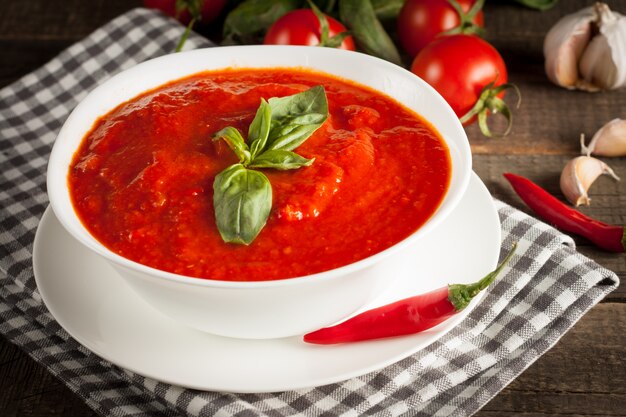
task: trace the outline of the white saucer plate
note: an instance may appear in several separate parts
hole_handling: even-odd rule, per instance
[[[481,294],[462,312],[431,330],[414,335],[375,341],[329,346],[308,345],[299,337],[268,340],[249,340],[220,337],[184,327],[159,313],[137,296],[107,263],[77,242],[63,229],[49,207],[42,218],[35,237],[33,261],[37,286],[48,309],[65,330],[80,343],[99,356],[121,367],[162,382],[201,390],[245,393],[273,392],[306,388],[338,382],[383,368],[424,348],[441,337],[459,323],[483,299]],[[441,225],[416,244],[412,250],[423,255],[414,266],[414,279],[399,282],[367,308],[373,307],[453,283],[468,283],[479,279],[496,266],[500,248],[500,222],[491,196],[477,175],[473,174],[467,192],[458,206]]]

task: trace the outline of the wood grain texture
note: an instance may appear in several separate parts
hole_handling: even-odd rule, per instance
[[[522,89],[522,106],[514,112],[514,128],[508,138],[488,139],[481,136],[475,125],[467,128],[474,156],[474,168],[495,197],[529,213],[502,177],[503,172],[510,171],[529,177],[562,199],[558,183],[560,171],[568,159],[577,155],[580,132],[590,136],[603,124],[615,117],[626,118],[626,90],[594,94],[564,90],[550,84],[543,71],[543,39],[548,29],[560,16],[591,4],[591,0],[561,0],[556,8],[545,12],[537,12],[502,1],[489,0],[485,10],[488,38],[502,54],[509,69],[509,78]],[[517,416],[599,415],[603,416],[626,415],[626,278],[626,255],[601,252],[580,238],[575,238],[579,251],[617,273],[623,284],[601,304],[594,308],[548,352],[500,393],[478,413],[478,417]],[[63,49],[121,13],[141,4],[141,0],[2,0],[0,8],[0,88],[43,64]],[[24,353],[0,337],[0,417],[31,416],[96,416],[82,400]],[[587,214],[610,223],[626,224],[626,181],[618,183],[601,177],[591,188],[592,206],[580,209]],[[606,159],[619,175],[626,178],[626,158]],[[626,12],[626,0],[608,1],[614,9]]]
[[[85,405],[81,398],[72,393],[64,384],[53,376],[43,367],[35,362],[15,346],[0,337],[0,417],[41,417],[45,416],[84,417],[95,416],[99,415]]]

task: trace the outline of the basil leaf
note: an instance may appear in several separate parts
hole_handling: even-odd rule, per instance
[[[261,99],[261,103],[253,120],[249,127],[248,136],[247,140],[250,145],[251,153],[251,159],[253,159],[265,148],[271,125],[272,114],[270,105],[263,99]]]
[[[235,153],[238,157],[240,162],[244,164],[248,164],[251,159],[251,155],[247,145],[240,132],[234,127],[229,126],[214,134],[213,140],[218,140],[221,138],[223,138],[229,146]]]
[[[330,14],[332,13],[335,6],[336,0],[315,0],[315,4],[319,9],[323,10],[326,14]]]
[[[248,130],[248,144],[237,129],[230,126],[221,130],[214,135],[214,140],[223,138],[239,158],[240,163],[232,165],[217,175],[213,183],[214,195],[213,199],[216,223],[222,239],[226,242],[248,245],[254,240],[267,221],[272,205],[272,188],[268,179],[263,173],[247,168],[270,168],[282,170],[295,169],[313,164],[314,160],[305,158],[291,151],[304,142],[317,129],[321,126],[328,116],[328,104],[323,86],[317,86],[296,95],[279,98],[270,98],[268,102],[263,99]]]
[[[383,20],[388,20],[397,18],[405,0],[371,0],[371,4],[378,19]]]
[[[271,127],[268,139],[267,149],[279,149],[291,151],[296,148],[311,136],[313,132],[321,126],[328,116],[328,105],[324,88],[320,85],[294,95],[278,98],[270,98],[268,102],[271,107],[272,113]]]
[[[221,236],[225,242],[243,244],[248,245],[254,240],[266,223],[271,209],[272,201],[272,189],[269,181],[265,175],[259,171],[249,170],[239,163],[227,168],[216,176],[213,184],[214,194],[213,199],[214,203],[216,223]]]
[[[553,7],[557,2],[559,0],[515,0],[516,2],[525,6],[539,10],[546,10]]]
[[[302,3],[298,0],[246,0],[240,4],[228,14],[224,22],[223,34],[226,39],[226,43],[233,43],[236,38],[248,38],[252,35],[257,34],[266,30],[279,18],[288,12],[297,9]]]
[[[394,63],[398,65],[402,65],[401,59],[398,51],[391,39],[376,16],[370,0],[340,0],[339,5],[340,19],[348,28],[359,46],[365,53],[376,56]]]
[[[314,161],[314,159],[307,159],[293,152],[279,149],[277,150],[268,150],[256,157],[248,167],[251,168],[271,168],[281,170],[289,170],[311,165]]]

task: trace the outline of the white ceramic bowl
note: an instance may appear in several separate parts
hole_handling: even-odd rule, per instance
[[[56,139],[49,162],[47,184],[50,202],[56,216],[71,235],[88,248],[109,261],[134,290],[158,311],[184,324],[211,333],[238,338],[275,338],[302,334],[345,318],[370,301],[402,274],[410,274],[410,262],[415,262],[415,254],[410,251],[411,244],[424,237],[453,210],[466,190],[471,174],[471,154],[467,137],[455,114],[439,94],[415,75],[396,65],[364,54],[327,48],[283,46],[238,46],[212,48],[168,55],[145,62],[116,75],[92,91],[71,113]],[[342,77],[373,88],[396,99],[428,120],[439,132],[449,147],[452,163],[452,175],[450,187],[440,207],[427,223],[405,240],[382,252],[353,264],[318,274],[276,281],[254,282],[229,282],[186,277],[148,267],[122,257],[108,250],[93,237],[80,222],[70,200],[67,178],[72,156],[96,120],[120,104],[162,84],[199,72],[228,67],[305,67]]]

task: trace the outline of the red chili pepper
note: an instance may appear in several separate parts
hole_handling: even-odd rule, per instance
[[[480,280],[472,284],[455,284],[435,290],[431,292],[411,297],[364,312],[336,325],[318,330],[304,335],[304,342],[319,344],[334,344],[392,337],[417,333],[435,326],[441,323],[465,308],[475,296],[490,285],[512,256],[516,247],[515,243],[508,255],[496,269]]]
[[[539,216],[561,230],[583,236],[600,248],[613,252],[624,252],[626,247],[626,230],[623,226],[611,225],[604,223],[589,217],[562,202],[542,188],[526,178],[506,172],[503,176],[508,180],[516,192],[525,203]]]

